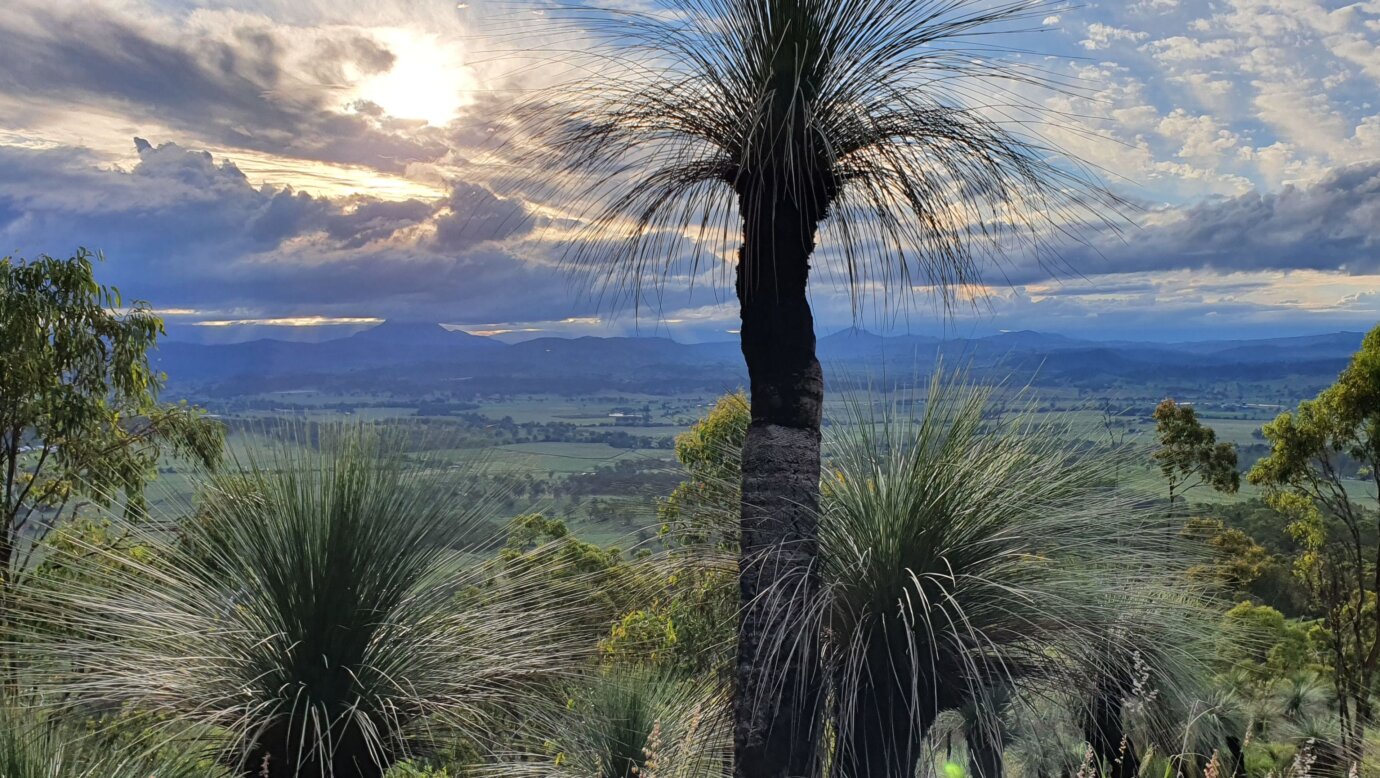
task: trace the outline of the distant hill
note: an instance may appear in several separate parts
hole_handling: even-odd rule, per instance
[[[495,341],[459,330],[452,330],[435,323],[419,322],[399,322],[387,321],[375,327],[361,331],[341,340],[357,343],[402,345],[410,347],[434,347],[444,349],[461,349],[498,350],[503,345]]]
[[[671,393],[680,389],[731,389],[747,381],[737,341],[684,345],[665,338],[543,338],[508,344],[429,323],[387,322],[347,337],[316,343],[259,340],[222,346],[166,342],[155,355],[158,366],[169,375],[175,389],[197,389],[234,393],[269,385],[278,390],[296,387],[366,385],[375,389],[404,384],[413,389],[445,381],[471,381],[477,390],[582,393],[607,389]],[[856,376],[909,376],[930,370],[938,359],[951,367],[965,366],[977,374],[1060,385],[1099,386],[1118,382],[1196,380],[1208,372],[1218,379],[1259,381],[1298,375],[1333,376],[1359,347],[1363,334],[1346,332],[1304,337],[1174,343],[1096,342],[1031,331],[1010,332],[982,338],[944,340],[923,336],[885,337],[862,330],[847,330],[819,338],[819,354],[828,374]]]
[[[504,351],[504,344],[460,331],[450,331],[437,324],[386,323],[344,338],[314,343],[264,339],[232,344],[209,345],[175,342],[163,344],[155,355],[157,365],[175,380],[182,382],[205,383],[246,375],[270,376],[297,373],[345,373],[373,367],[451,359],[468,359]]]

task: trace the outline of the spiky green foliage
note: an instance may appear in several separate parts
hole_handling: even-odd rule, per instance
[[[1077,655],[1080,671],[1069,685],[1081,731],[1092,746],[1098,763],[1115,776],[1134,776],[1144,760],[1152,756],[1170,756],[1175,763],[1196,763],[1195,748],[1228,748],[1225,738],[1231,728],[1206,728],[1202,719],[1223,716],[1207,663],[1216,627],[1210,600],[1193,595],[1186,570],[1192,566],[1193,546],[1179,546],[1170,551],[1178,560],[1162,572],[1169,574],[1155,586],[1108,603],[1113,607],[1121,606],[1100,640],[1087,644]],[[1156,521],[1148,539],[1152,543],[1163,541],[1162,524]],[[1245,736],[1244,721],[1235,736]]]
[[[829,662],[836,689],[839,775],[896,775],[914,763],[921,737],[940,711],[983,699],[985,690],[1019,683],[1028,689],[1070,687],[1115,656],[1129,656],[1137,649],[1123,625],[1141,620],[1164,627],[1155,639],[1171,646],[1195,600],[1178,592],[1185,551],[1165,537],[1131,499],[1108,484],[1105,457],[1080,449],[1029,416],[988,417],[990,390],[936,377],[918,419],[857,403],[836,437],[821,522],[821,555],[826,586],[825,619]]]
[[[1226,772],[1244,768],[1244,756],[1243,745],[1252,726],[1251,711],[1245,701],[1226,690],[1209,690],[1202,698],[1194,701],[1189,705],[1183,717],[1177,748],[1169,752],[1174,754],[1182,772],[1201,775],[1215,754]]]
[[[627,283],[626,292],[666,279],[679,259],[690,257],[692,273],[702,259],[736,251],[743,223],[770,220],[784,208],[809,217],[802,226],[812,233],[821,218],[822,247],[837,251],[843,262],[832,266],[857,291],[870,279],[902,289],[929,282],[945,296],[952,287],[976,283],[984,259],[1066,238],[1117,204],[1083,167],[1029,132],[1045,119],[1013,85],[1053,87],[1046,72],[1020,65],[999,35],[1033,28],[1054,5],[1038,0],[659,0],[637,7],[565,2],[547,11],[589,37],[561,57],[576,66],[577,78],[533,103],[520,119],[536,135],[541,174],[579,195],[584,227],[574,256]]]
[[[0,776],[7,778],[228,778],[229,774],[210,762],[205,747],[194,744],[165,743],[157,750],[113,743],[97,730],[83,728],[48,715],[38,708],[11,704],[0,709]]]
[[[378,776],[398,758],[424,750],[441,735],[482,736],[502,718],[520,717],[525,693],[580,661],[581,647],[570,644],[559,610],[520,578],[496,575],[467,547],[452,547],[482,515],[484,505],[457,504],[432,487],[435,470],[404,463],[381,433],[346,427],[317,448],[285,447],[210,482],[201,519],[186,526],[181,538],[147,537],[148,561],[105,558],[87,590],[57,589],[69,617],[59,639],[40,634],[34,649],[59,667],[50,690],[78,703],[122,706],[159,715],[172,726],[194,724],[220,732],[225,762],[244,776]]]
[[[1051,697],[1032,700],[1027,704],[1013,708],[1014,714],[1005,756],[1008,773],[1025,778],[1039,778],[1058,775],[1074,775],[1084,758],[1087,746],[1072,713],[1074,708],[1066,697]]]
[[[622,668],[599,674],[572,689],[566,710],[544,725],[550,736],[541,755],[526,755],[493,768],[493,774],[507,776],[541,776],[545,778],[723,778],[731,773],[731,734],[727,692],[716,683],[658,670]]]
[[[1270,689],[1269,699],[1278,713],[1279,717],[1289,720],[1324,716],[1329,708],[1331,693],[1324,681],[1315,673],[1307,671],[1299,671],[1278,679]]]

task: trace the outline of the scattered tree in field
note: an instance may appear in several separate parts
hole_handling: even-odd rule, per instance
[[[1128,441],[1138,435],[1139,431],[1135,429],[1133,425],[1134,421],[1125,419],[1130,408],[1117,409],[1109,400],[1102,403],[1100,409],[1100,420],[1109,447],[1114,451],[1120,451],[1127,447]],[[1113,472],[1113,482],[1120,484],[1121,478],[1122,458],[1118,457],[1115,461]]]
[[[1373,691],[1380,659],[1380,610],[1375,603],[1380,586],[1380,547],[1375,540],[1380,530],[1380,490],[1375,475],[1380,464],[1380,329],[1370,331],[1337,382],[1291,412],[1284,412],[1263,428],[1272,450],[1247,473],[1249,482],[1267,487],[1269,503],[1290,518],[1290,530],[1302,548],[1294,567],[1323,617],[1323,638],[1327,646],[1338,703],[1344,752],[1361,747],[1364,728],[1374,721]],[[1343,457],[1361,465],[1360,479],[1344,476]]]
[[[1237,454],[1235,445],[1229,442],[1217,442],[1215,431],[1201,423],[1193,407],[1167,398],[1159,403],[1153,414],[1159,447],[1154,456],[1169,487],[1170,516],[1174,514],[1176,500],[1182,499],[1186,492],[1203,484],[1219,492],[1234,493],[1239,489],[1240,477],[1237,467]]]
[[[822,681],[816,636],[795,626],[818,591],[817,526],[823,381],[807,287],[821,247],[842,258],[837,270],[859,297],[874,282],[907,290],[926,284],[949,304],[954,287],[975,284],[985,256],[1043,247],[1046,235],[1073,233],[1095,206],[1114,203],[1081,169],[1022,133],[1017,97],[992,114],[972,105],[965,80],[1006,94],[1001,79],[1038,83],[1040,74],[1003,63],[989,36],[1045,14],[1045,3],[1020,0],[990,4],[953,0],[699,0],[642,10],[576,8],[575,22],[609,37],[612,49],[580,72],[585,80],[532,110],[523,126],[537,125],[542,174],[574,174],[580,200],[591,204],[575,260],[612,264],[613,287],[639,298],[645,285],[669,276],[676,259],[691,256],[692,274],[706,258],[736,255],[735,288],[740,307],[742,348],[750,380],[750,424],[743,447],[740,544],[741,619],[736,707],[736,769],[741,776],[808,776],[818,773]],[[790,650],[791,656],[765,657],[767,648]],[[774,635],[796,629],[796,639],[783,643]]]

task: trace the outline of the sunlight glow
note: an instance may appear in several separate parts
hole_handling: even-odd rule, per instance
[[[307,316],[303,317],[294,317],[224,320],[212,320],[192,322],[192,326],[207,327],[224,327],[257,325],[299,327],[308,327],[332,325],[363,324],[379,324],[383,322],[382,318],[364,317],[340,317]]]
[[[540,332],[545,331],[541,328],[531,327],[521,327],[517,328],[481,329],[461,330],[470,335],[486,337],[491,337],[501,335],[519,333]]]
[[[396,59],[389,71],[366,78],[359,86],[356,97],[375,103],[394,118],[424,121],[434,126],[443,126],[456,117],[460,109],[470,101],[475,84],[473,76],[463,63],[459,45],[442,39],[439,35],[398,28],[383,28],[372,31],[389,49]]]

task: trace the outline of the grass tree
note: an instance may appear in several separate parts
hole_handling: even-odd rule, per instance
[[[542,724],[549,735],[540,754],[520,754],[480,773],[515,778],[644,778],[724,778],[731,773],[731,740],[727,693],[716,681],[699,679],[664,670],[615,665],[570,688],[568,706]]]
[[[498,722],[522,717],[522,702],[542,698],[532,693],[580,660],[581,650],[566,639],[566,622],[544,592],[493,572],[475,547],[457,543],[482,516],[484,506],[448,499],[425,467],[405,463],[384,435],[346,428],[317,447],[285,447],[211,481],[199,519],[186,525],[178,538],[150,535],[138,559],[99,560],[81,586],[52,586],[42,594],[61,599],[62,630],[35,629],[32,648],[50,672],[48,697],[68,700],[77,711],[118,706],[150,716],[170,729],[189,726],[219,734],[221,761],[238,776],[378,778],[394,763],[448,737],[485,737]]]
[[[1038,123],[1020,112],[1009,82],[1041,83],[1039,70],[1021,68],[991,34],[1034,24],[1050,7],[1039,0],[657,0],[641,10],[573,4],[556,8],[595,37],[594,61],[580,61],[580,80],[526,114],[523,126],[537,131],[541,174],[574,179],[575,202],[589,203],[573,256],[578,263],[595,263],[633,297],[677,271],[677,260],[688,257],[691,277],[708,257],[733,268],[753,418],[742,453],[740,590],[743,604],[736,697],[736,770],[742,776],[802,776],[817,773],[821,681],[814,633],[797,631],[787,656],[767,656],[784,645],[776,637],[804,613],[820,587],[817,524],[823,382],[808,291],[812,269],[824,263],[823,248],[858,300],[868,289],[929,287],[948,303],[953,289],[977,283],[984,259],[1013,250],[1041,250],[1049,234],[1075,232],[1079,220],[1112,201],[1085,172],[1022,130]]]
[[[154,748],[113,742],[98,730],[80,726],[46,715],[39,707],[11,703],[0,712],[0,776],[7,778],[229,778],[229,774],[210,762],[205,748],[195,743],[165,742]]]
[[[970,707],[983,774],[1000,771],[1000,728],[994,690],[1012,690],[1012,701],[1069,691],[1083,679],[1104,673],[1107,655],[1128,655],[1136,649],[1116,627],[1132,614],[1144,614],[1165,628],[1156,639],[1176,640],[1193,600],[1166,594],[1184,570],[1183,550],[1168,543],[1130,497],[1107,486],[1107,458],[1068,444],[1057,432],[1023,416],[989,419],[988,390],[935,379],[918,419],[859,405],[841,422],[824,487],[821,544],[828,667],[834,685],[836,746],[832,762],[837,778],[897,778],[914,775],[927,731],[943,710]]]

